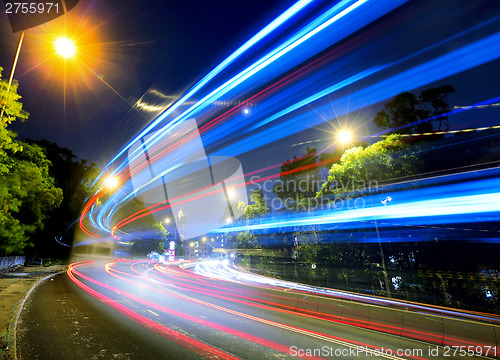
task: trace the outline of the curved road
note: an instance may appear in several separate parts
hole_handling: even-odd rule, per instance
[[[18,354],[20,359],[86,359],[192,359],[196,358],[249,359],[299,358],[362,359],[467,359],[472,357],[444,356],[444,348],[414,340],[348,325],[326,317],[298,311],[274,301],[272,295],[266,295],[256,286],[204,276],[176,266],[167,266],[145,261],[116,261],[108,264],[89,261],[70,265],[67,275],[58,276],[36,289],[25,308],[18,329]]]

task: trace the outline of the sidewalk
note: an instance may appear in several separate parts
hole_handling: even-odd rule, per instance
[[[14,359],[15,339],[14,329],[19,308],[23,302],[29,291],[43,279],[51,275],[65,270],[65,266],[58,265],[46,267],[42,266],[28,267],[20,267],[10,272],[4,272],[0,273],[0,359]]]

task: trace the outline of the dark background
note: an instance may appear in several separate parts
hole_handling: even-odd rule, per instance
[[[26,31],[25,37],[14,78],[19,81],[19,92],[23,97],[24,107],[31,115],[24,124],[18,123],[11,126],[22,138],[40,139],[45,138],[70,149],[77,155],[103,165],[114,155],[109,144],[113,131],[130,109],[132,104],[152,86],[160,81],[162,90],[173,95],[179,95],[226,57],[246,40],[295,2],[290,0],[216,1],[124,1],[80,0],[79,4],[66,15],[49,23]],[[94,58],[82,58],[92,70],[82,67],[74,79],[68,72],[67,80],[66,101],[64,95],[63,63],[54,59],[49,38],[52,33],[64,32],[64,28],[69,28],[79,35],[78,41],[94,51]],[[3,69],[2,77],[8,80],[19,34],[12,34],[6,13],[0,15],[0,65]],[[98,76],[108,83],[122,98],[115,93],[100,80]]]

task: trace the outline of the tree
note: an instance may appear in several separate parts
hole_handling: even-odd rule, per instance
[[[54,186],[54,180],[49,174],[50,161],[46,158],[41,147],[15,140],[15,134],[7,129],[8,125],[17,120],[23,121],[28,118],[28,113],[22,109],[22,103],[18,100],[22,97],[17,94],[18,82],[14,81],[8,93],[6,81],[0,80],[0,106],[4,111],[0,124],[0,255],[23,253],[24,249],[34,245],[30,236],[38,230],[43,228],[49,212],[61,204],[62,198],[62,190]]]
[[[167,246],[166,242],[168,238],[169,234],[169,233],[161,222],[156,222],[152,224],[153,233],[153,237],[157,243],[157,251],[161,253]]]
[[[234,248],[241,249],[249,249],[258,248],[260,247],[256,235],[251,232],[247,231],[243,232],[239,232],[237,236],[233,243],[232,247]]]
[[[449,127],[447,115],[439,116],[440,115],[449,112],[448,95],[456,90],[450,85],[443,85],[437,88],[432,88],[421,91],[418,100],[415,95],[409,92],[404,92],[395,96],[393,99],[385,104],[383,109],[377,112],[373,120],[378,127],[392,129],[396,132],[402,133],[424,133],[434,131],[433,121],[438,123],[438,127],[436,131],[446,131]],[[433,119],[426,121],[429,117],[436,117]]]
[[[2,119],[0,119],[0,176],[9,170],[5,167],[4,163],[8,157],[7,151],[16,152],[21,150],[19,143],[15,142],[15,134],[11,131],[7,129],[8,125],[17,120],[23,121],[28,118],[29,114],[22,108],[22,103],[18,100],[22,97],[17,92],[18,86],[18,82],[14,80],[12,84],[9,92],[7,92],[8,84],[5,80],[1,80],[2,69],[0,66],[0,111],[4,111]]]
[[[87,198],[91,196],[96,192],[100,185],[98,183],[92,186],[100,171],[93,162],[89,164],[87,160],[79,159],[68,149],[47,140],[25,140],[30,144],[34,144],[41,147],[45,155],[50,161],[49,173],[54,179],[55,186],[61,188],[63,193],[63,200],[61,204],[58,208],[53,209],[50,213],[43,230],[38,232],[33,236],[35,244],[34,250],[30,251],[37,256],[42,257],[63,257],[67,255],[69,248],[64,247],[54,241],[50,244],[42,239],[53,239],[57,236],[64,243],[70,245],[73,241],[74,230],[71,225],[79,218],[81,208]]]
[[[402,141],[403,137],[399,135],[393,134],[380,141],[364,148],[362,147],[354,147],[345,151],[338,164],[333,164],[329,172],[328,179],[316,196],[318,198],[322,196],[334,194],[338,196],[343,196],[347,193],[359,191],[374,186],[378,186],[379,182],[410,175],[417,169],[417,160],[415,156],[406,152],[406,143]]]
[[[169,233],[165,228],[162,223],[158,222],[153,219],[150,219],[149,224],[143,223],[142,225],[144,226],[143,231],[134,233],[135,237],[131,250],[131,253],[136,256],[144,256],[153,251],[157,252],[162,253],[166,246],[165,243],[169,235]]]
[[[238,207],[243,213],[243,218],[247,220],[264,216],[269,213],[271,209],[266,203],[264,195],[262,189],[254,189],[250,194],[250,199],[252,203],[247,205],[245,202],[241,201],[238,203]],[[247,231],[245,232],[239,232],[232,244],[233,247],[242,249],[255,248],[259,247],[257,236],[252,233]]]
[[[119,227],[115,233],[120,239],[120,244],[133,244],[131,248],[127,245],[120,250],[136,256],[145,256],[151,251],[157,251],[161,248],[163,249],[168,238],[169,234],[162,223],[155,220],[152,212],[146,208],[145,204],[136,198],[132,198],[121,206],[113,213],[113,217],[110,222],[112,228],[119,221],[132,215],[140,212],[142,216],[129,223]],[[121,245],[117,243],[115,246],[119,248]]]
[[[438,123],[438,127],[436,131],[447,131],[449,128],[448,115],[440,116],[439,115],[447,113],[450,111],[450,107],[448,103],[448,98],[449,94],[455,92],[454,86],[448,85],[442,85],[442,86],[421,91],[419,98],[421,104],[429,116],[438,117],[434,120]]]
[[[239,202],[243,205],[237,204],[243,211],[243,215],[245,219],[249,219],[253,218],[260,217],[269,213],[270,212],[270,208],[266,203],[263,191],[262,189],[254,189],[250,194],[250,199],[253,204],[246,205],[244,202]]]
[[[376,125],[383,128],[401,129],[402,132],[412,133],[416,131],[415,126],[409,126],[412,124],[425,117],[425,113],[418,109],[419,102],[416,96],[409,92],[403,92],[403,93],[396,95],[394,99],[388,102],[384,105],[384,109],[377,112],[373,120]]]
[[[4,254],[17,253],[22,253],[26,247],[34,246],[30,238],[36,231],[42,229],[50,211],[60,205],[63,197],[62,190],[54,186],[54,180],[49,174],[50,161],[44,156],[42,149],[38,146],[25,143],[17,142],[17,146],[22,150],[7,152],[9,156],[2,164],[7,170],[0,178],[0,208],[4,210],[0,212],[0,237],[1,241],[0,252]]]
[[[364,194],[366,190],[378,187],[379,183],[396,178],[413,174],[417,168],[416,156],[408,153],[406,143],[402,141],[404,136],[393,134],[378,142],[366,147],[354,147],[345,151],[338,164],[333,164],[329,172],[328,179],[316,196],[318,198],[335,195],[335,198],[350,198]],[[311,252],[311,248],[316,248],[315,254],[322,254],[316,261],[319,269],[323,269],[324,275],[331,279],[337,276],[341,276],[337,280],[345,281],[345,287],[349,290],[353,279],[361,274],[372,263],[377,260],[377,252],[371,245],[356,243],[343,242],[332,245],[333,244],[309,245],[306,251]],[[341,235],[334,232],[331,233],[338,239]],[[353,230],[363,232],[363,229]],[[326,263],[321,259],[327,259]]]
[[[319,157],[316,153],[316,149],[307,147],[306,152],[302,157],[298,158],[296,156],[291,160],[286,161],[282,164],[281,169],[280,179],[276,181],[273,187],[273,191],[287,208],[293,208],[297,210],[305,208],[308,204],[308,200],[313,198],[319,189],[319,185],[321,180],[320,170],[318,166]]]

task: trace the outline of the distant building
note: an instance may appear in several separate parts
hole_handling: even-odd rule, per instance
[[[186,259],[204,259],[209,258],[213,256],[214,249],[223,249],[227,246],[224,234],[218,235],[214,235],[208,234],[200,238],[189,241],[183,241],[182,245],[186,255],[185,256]]]

